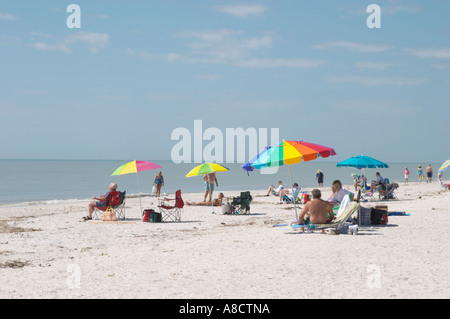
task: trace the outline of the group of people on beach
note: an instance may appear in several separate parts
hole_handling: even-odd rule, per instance
[[[431,164],[430,164],[426,167],[425,172],[427,180],[427,183],[432,183],[433,171]],[[418,165],[417,173],[418,177],[418,182],[421,183],[421,181],[425,179],[423,170],[421,165]],[[408,183],[410,174],[408,167],[406,167],[404,172],[405,182],[406,183]],[[442,172],[438,170],[438,180],[441,181],[442,177]]]
[[[339,204],[342,200],[350,191],[343,189],[340,180],[336,180],[331,184],[332,194],[327,201],[321,200],[321,191],[315,188],[312,192],[312,200],[306,204],[299,217],[299,222],[305,222],[304,218],[308,217],[310,222],[315,223],[324,223],[334,218],[332,208]],[[221,206],[224,198],[223,193],[219,193],[218,198],[214,199],[212,197],[215,186],[219,186],[215,172],[203,175],[204,187],[205,192],[203,202],[185,202],[190,206]],[[278,181],[278,186],[271,185],[268,189],[266,196],[274,195],[279,197],[279,203],[283,203],[285,200],[296,201],[300,191],[299,183],[293,183],[292,190],[284,188],[282,181]],[[103,207],[107,206],[111,199],[112,193],[117,191],[117,184],[111,183],[109,187],[109,192],[102,196],[98,197],[93,197],[94,201],[90,202],[88,206],[88,216],[84,217],[83,220],[90,220],[96,207]],[[378,171],[375,179],[371,182],[370,187],[367,183],[367,179],[364,175],[360,176],[355,175],[354,184],[355,192],[359,188],[365,191],[374,191],[378,185],[385,183],[385,180]],[[159,198],[161,189],[164,185],[164,179],[161,170],[155,177],[153,182],[154,188],[152,192]],[[430,164],[424,169],[427,177],[427,183],[431,183],[433,174],[433,170]],[[316,177],[319,187],[323,187],[324,175],[321,170],[317,170]],[[421,165],[419,165],[417,171],[419,182],[424,179],[423,170]],[[408,183],[410,172],[406,166],[404,173],[405,183]],[[438,171],[438,179],[441,180],[443,174]]]

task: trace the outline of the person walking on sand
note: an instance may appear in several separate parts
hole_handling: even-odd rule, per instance
[[[215,172],[211,172],[213,173],[205,174],[203,177],[203,179],[205,183],[205,189],[204,202],[206,202],[206,199],[209,193],[209,202],[213,201],[212,200],[212,196],[214,189],[214,185],[215,183],[218,188],[218,183]]]
[[[316,179],[318,183],[319,188],[320,187],[323,187],[324,174],[320,171],[322,170],[318,170],[316,175]]]
[[[433,169],[432,168],[430,164],[429,164],[426,169],[427,180],[427,184],[432,182]]]
[[[407,167],[406,167],[404,172],[405,182],[406,183],[408,183],[409,177],[410,172],[409,171]]]
[[[160,196],[161,187],[164,186],[164,177],[162,176],[162,172],[160,171],[156,176],[154,180],[153,185],[155,185],[156,189],[155,196],[158,197]]]
[[[423,173],[421,165],[419,165],[417,171],[419,184],[421,181],[421,180],[423,177],[422,175]]]

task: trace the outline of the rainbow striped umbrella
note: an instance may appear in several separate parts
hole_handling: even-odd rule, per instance
[[[138,190],[139,188],[139,183],[138,172],[156,169],[161,168],[163,167],[155,163],[147,161],[138,161],[136,160],[122,165],[114,171],[111,175],[111,176],[115,176],[127,174],[132,173],[136,173],[137,178]],[[139,193],[140,209],[142,213],[142,206],[140,192]]]
[[[292,178],[289,165],[295,164],[304,161],[311,161],[321,157],[325,158],[327,157],[337,155],[333,148],[328,147],[303,141],[287,141],[283,140],[281,143],[268,147],[243,165],[242,168],[247,171],[252,171],[255,169],[260,169],[266,167],[272,167],[281,166],[285,164],[289,166],[288,167],[291,185],[292,185]],[[293,202],[297,220],[297,212],[296,201]]]
[[[333,148],[311,143],[309,143],[302,141],[284,141],[280,143],[269,147],[254,157],[242,166],[243,169],[247,171],[251,171],[265,167],[270,167],[295,164],[304,161],[311,161],[316,159],[319,157],[327,157],[337,155]]]
[[[441,172],[447,169],[450,165],[450,160],[446,160],[448,161],[445,161],[439,169],[438,171]]]

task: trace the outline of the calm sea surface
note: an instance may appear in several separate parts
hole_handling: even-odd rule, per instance
[[[126,190],[128,194],[151,194],[154,177],[158,171],[150,171],[111,177],[112,172],[127,161],[81,160],[0,160],[0,205],[11,204],[18,204],[29,205],[62,201],[83,200],[106,193],[111,182],[116,182],[119,186],[119,190]],[[276,184],[278,180],[282,180],[285,186],[290,184],[288,166],[279,167],[277,174],[262,174],[257,170],[248,174],[242,170],[241,164],[222,164],[231,170],[217,173],[219,185],[216,191],[236,191],[236,197],[240,191],[266,189],[271,184]],[[311,162],[304,162],[290,166],[293,182],[297,182],[302,187],[309,187],[316,186],[315,175],[319,168],[324,174],[324,185],[329,186],[334,179],[339,179],[345,184],[352,184],[353,180],[351,174],[364,172],[351,168],[336,168],[336,162],[326,162],[319,159]],[[201,176],[186,178],[185,175],[198,164],[175,164],[171,161],[154,161],[162,166],[162,171],[165,181],[162,191],[170,194],[180,189],[184,192],[200,192],[204,190]],[[386,169],[365,169],[368,180],[374,179],[377,171],[384,177],[388,177],[392,181],[403,182],[404,167],[408,167],[411,173],[409,180],[416,183],[417,179],[416,169],[419,164],[425,167],[429,163],[388,163],[390,167]],[[436,174],[441,163],[430,163]]]

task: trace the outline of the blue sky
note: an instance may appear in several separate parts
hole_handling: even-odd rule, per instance
[[[203,129],[212,128],[278,128],[281,139],[303,140],[334,147],[338,155],[332,159],[338,161],[363,153],[388,162],[419,161],[442,162],[450,157],[449,129],[450,81],[450,1],[300,1],[296,0],[234,1],[179,0],[165,1],[22,1],[2,0],[0,4],[0,158],[61,159],[171,159],[171,150],[177,142],[170,139],[172,132],[181,126],[193,132],[194,120],[202,120]],[[66,8],[73,2],[81,7],[81,29],[68,29]],[[368,29],[366,8],[371,2],[381,6],[381,28]]]

